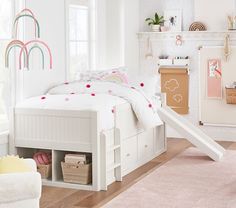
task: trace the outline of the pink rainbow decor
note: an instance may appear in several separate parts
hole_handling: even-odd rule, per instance
[[[42,67],[44,70],[44,60],[45,58],[44,53],[44,49],[48,51],[50,62],[50,69],[52,69],[52,65],[53,63],[51,50],[47,44],[41,40],[40,40],[36,38],[40,38],[40,28],[39,23],[35,17],[34,13],[29,9],[25,8],[21,12],[17,14],[15,19],[14,22],[13,33],[13,37],[17,37],[19,19],[26,17],[31,19],[34,21],[35,31],[35,39],[32,40],[25,43],[22,41],[16,39],[16,40],[11,41],[8,45],[6,49],[5,56],[5,64],[8,69],[9,65],[9,59],[10,53],[13,48],[20,48],[19,61],[19,69],[22,69],[22,53],[24,53],[24,67],[29,69],[29,61],[31,52],[36,49],[41,53],[42,59]]]
[[[28,56],[28,52],[27,48],[24,47],[24,43],[22,41],[18,40],[14,40],[10,42],[7,47],[5,53],[5,65],[7,69],[9,66],[9,59],[10,53],[13,48],[18,48],[23,49],[24,53],[24,60],[26,65],[26,59]]]
[[[40,40],[32,40],[28,42],[24,44],[24,45],[20,52],[19,59],[19,69],[22,69],[22,63],[21,58],[22,60],[22,54],[24,50],[27,50],[27,46],[34,43],[38,44],[42,44],[47,50],[49,54],[50,62],[50,69],[52,69],[53,60],[52,59],[52,54],[50,49],[46,43]],[[29,68],[29,64],[28,66],[29,60],[28,61],[29,57],[28,55],[27,58],[27,62],[26,60],[27,65],[24,66],[28,68]],[[34,45],[33,47],[35,47]],[[38,45],[37,47],[39,47]]]
[[[36,18],[35,17],[34,13],[29,9],[26,8],[21,11],[21,12],[17,14],[14,22],[13,31],[13,37],[17,38],[18,29],[19,19],[21,19],[23,17],[27,17],[31,18],[34,22],[35,30],[35,38],[40,38],[40,27],[38,22]],[[30,14],[25,14],[28,12]],[[38,35],[37,33],[38,31]]]
[[[209,98],[222,99],[222,73],[221,64],[221,60],[217,59],[212,59],[208,60],[207,85],[207,97]]]

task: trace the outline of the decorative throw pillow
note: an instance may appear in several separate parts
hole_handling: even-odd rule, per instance
[[[91,71],[79,72],[77,75],[77,80],[82,81],[93,81],[97,80],[104,81],[109,81],[119,83],[123,83],[127,84],[128,83],[128,79],[127,72],[125,68],[113,68],[115,69],[111,69],[103,71]]]
[[[24,159],[18,157],[20,156],[7,156],[0,159],[0,174],[14,173],[23,172],[30,172],[31,170],[31,169],[24,160]]]
[[[128,84],[129,82],[128,83],[128,78],[126,74],[119,71],[113,71],[108,73],[107,73],[100,77],[100,80],[105,81],[112,82],[120,84]]]

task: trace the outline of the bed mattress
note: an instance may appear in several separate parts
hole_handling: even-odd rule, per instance
[[[115,117],[114,106],[122,104],[127,103],[127,101],[120,97],[114,96],[107,94],[75,94],[65,95],[50,95],[34,97],[27,99],[24,101],[17,104],[16,107],[18,109],[25,109],[29,110],[34,109],[60,110],[91,110],[98,111],[100,115],[100,122],[102,129],[106,130],[109,129],[114,128],[115,124]]]

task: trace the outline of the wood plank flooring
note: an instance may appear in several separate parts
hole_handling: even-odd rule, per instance
[[[173,158],[178,154],[188,148],[192,146],[187,140],[181,139],[168,139],[168,148],[167,152],[154,159],[148,163],[131,173],[124,178],[122,182],[117,182],[110,185],[107,192],[101,191],[102,192],[82,191],[76,190],[51,187],[43,187],[43,191],[40,206],[40,208],[93,208],[100,207],[107,202],[125,190],[145,176],[154,170]],[[232,150],[236,150],[236,143],[232,142],[219,142],[224,148]]]

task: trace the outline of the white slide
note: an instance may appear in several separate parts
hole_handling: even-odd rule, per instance
[[[218,161],[223,157],[225,150],[225,149],[208,136],[202,131],[191,123],[178,114],[169,107],[168,106],[164,106],[161,108],[159,108],[158,113],[161,119],[167,124],[173,128],[185,138],[195,146],[211,158],[216,161]]]

